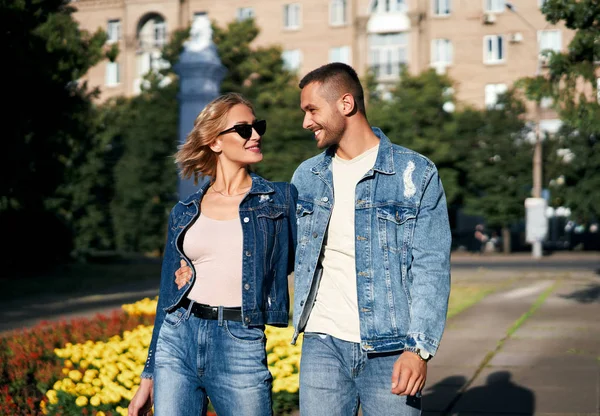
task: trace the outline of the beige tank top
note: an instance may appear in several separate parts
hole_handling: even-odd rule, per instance
[[[242,261],[243,239],[242,228],[239,218],[228,220],[215,220],[201,214],[184,236],[183,247],[184,254],[191,260],[196,272],[196,279],[187,297],[197,302],[214,306],[238,307],[242,305]]]

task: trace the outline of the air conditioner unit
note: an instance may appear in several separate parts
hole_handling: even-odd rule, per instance
[[[484,13],[483,18],[483,23],[486,24],[494,24],[496,21],[496,14],[487,12],[489,13]]]
[[[513,43],[520,43],[524,40],[523,35],[521,32],[517,32],[510,35],[510,42]]]

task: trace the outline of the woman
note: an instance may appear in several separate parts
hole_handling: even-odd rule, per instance
[[[153,334],[140,386],[129,406],[129,415],[148,414],[154,401],[154,411],[157,416],[205,415],[209,398],[218,415],[271,415],[271,378],[266,359],[264,325],[287,326],[289,306],[287,278],[292,269],[295,237],[295,210],[296,190],[286,183],[272,183],[249,171],[249,166],[262,160],[261,142],[267,126],[264,120],[257,121],[251,103],[234,93],[221,96],[207,105],[196,119],[193,129],[175,156],[182,169],[182,176],[201,180],[198,192],[175,205],[170,215],[168,234],[161,275],[161,284]],[[176,269],[186,265],[191,267],[191,276],[178,286],[173,278]]]

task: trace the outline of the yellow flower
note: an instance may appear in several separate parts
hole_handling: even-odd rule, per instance
[[[87,405],[88,404],[88,400],[87,397],[83,396],[78,396],[75,402],[77,406],[82,407]]]
[[[90,400],[90,404],[95,407],[99,406],[101,403],[100,397],[98,395],[94,395]]]
[[[82,375],[80,371],[76,370],[70,370],[68,374],[69,378],[73,380],[74,381],[80,381],[82,377]]]
[[[105,413],[102,411],[100,411],[96,413],[96,416],[105,416]]]
[[[57,396],[57,392],[54,390],[49,390],[46,392],[46,396],[48,399],[50,404],[56,404],[58,401]]]

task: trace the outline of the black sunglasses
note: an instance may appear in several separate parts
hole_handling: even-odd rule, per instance
[[[223,131],[218,134],[219,136],[225,134],[235,131],[239,135],[246,140],[250,139],[252,135],[252,128],[261,136],[266,132],[266,120],[258,120],[251,124],[238,124],[228,129]]]

